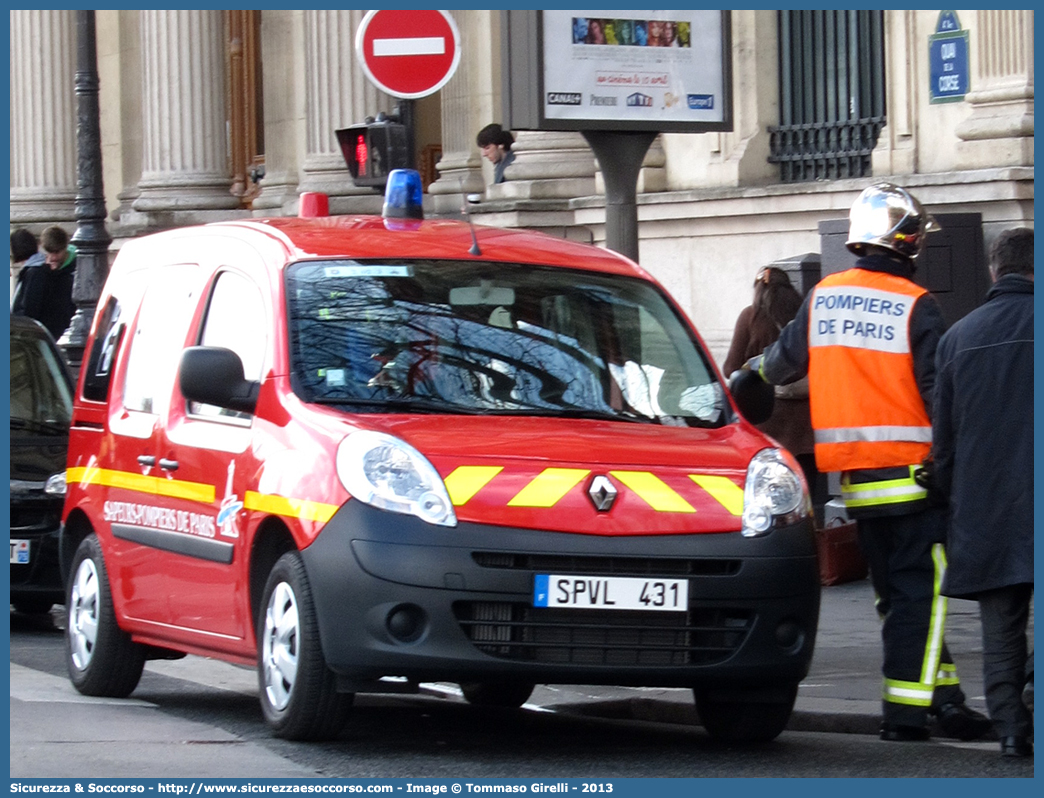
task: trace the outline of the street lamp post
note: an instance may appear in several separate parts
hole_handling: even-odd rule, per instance
[[[107,231],[105,223],[106,214],[103,188],[99,101],[99,82],[96,59],[95,11],[79,9],[76,13],[77,31],[77,67],[75,75],[75,92],[77,100],[77,179],[78,189],[75,204],[75,215],[78,226],[71,240],[77,248],[77,263],[73,289],[73,300],[77,308],[69,326],[58,341],[72,369],[78,373],[94,313],[108,270],[108,249],[112,240]]]

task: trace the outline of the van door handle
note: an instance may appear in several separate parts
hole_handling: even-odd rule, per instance
[[[153,456],[145,455],[141,455],[136,458],[139,464],[144,467],[153,467],[156,463],[156,458]]]
[[[179,464],[177,460],[163,459],[159,459],[159,465],[161,469],[169,471],[175,471],[179,468]]]

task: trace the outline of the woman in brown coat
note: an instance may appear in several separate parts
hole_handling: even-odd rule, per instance
[[[755,280],[753,302],[739,313],[728,354],[723,364],[723,372],[727,376],[739,369],[751,358],[762,353],[767,346],[775,341],[786,324],[794,318],[802,303],[802,297],[792,284],[786,272],[776,267],[767,267],[760,270]],[[804,472],[815,501],[821,493],[813,452],[813,438],[806,378],[790,385],[777,387],[773,415],[758,428],[776,440],[795,456]]]

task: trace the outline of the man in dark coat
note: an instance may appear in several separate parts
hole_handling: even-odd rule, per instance
[[[990,248],[989,267],[994,282],[985,304],[955,324],[941,339],[937,352],[933,428],[934,482],[950,500],[951,518],[947,549],[949,563],[943,587],[944,595],[979,600],[983,631],[984,679],[987,705],[1005,756],[1032,756],[1032,715],[1022,701],[1027,662],[1027,622],[1034,581],[1033,516],[1033,319],[1033,230],[1024,228],[1004,231]]]
[[[19,284],[13,301],[12,314],[31,317],[43,324],[57,341],[68,327],[76,308],[72,295],[76,266],[76,248],[70,242],[69,236],[61,227],[53,226],[44,230],[40,239],[46,256],[43,263],[25,268],[19,275]]]

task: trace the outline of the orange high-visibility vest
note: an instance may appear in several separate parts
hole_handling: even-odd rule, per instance
[[[927,290],[906,279],[890,274],[855,268],[825,277],[814,289],[809,308],[809,373],[811,418],[814,431],[816,464],[821,471],[885,468],[920,463],[931,448],[931,423],[916,382],[909,329],[914,304]]]

